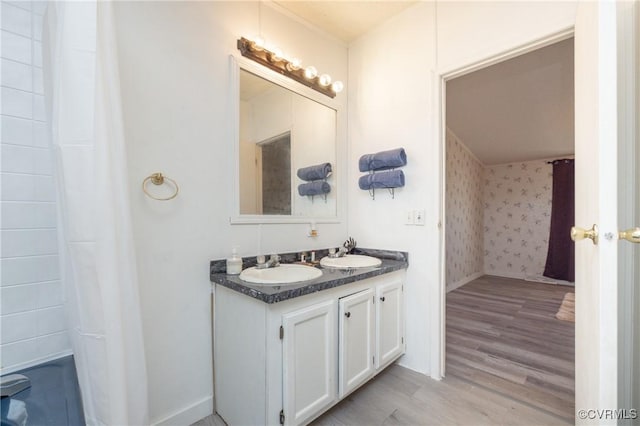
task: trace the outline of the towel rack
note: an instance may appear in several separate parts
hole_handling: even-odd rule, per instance
[[[384,189],[388,189],[392,199],[395,199],[395,188],[402,188],[405,184],[405,178],[403,172],[392,167],[390,170],[376,172],[370,169],[369,173],[359,177],[358,184],[361,190],[368,190],[369,194],[374,201],[375,199],[376,188]]]
[[[368,190],[369,194],[374,202],[375,200],[375,188],[372,188]],[[395,188],[387,188],[390,194],[392,199],[395,199]]]
[[[165,176],[160,172],[157,172],[152,174],[144,179],[142,184],[142,188],[145,194],[154,200],[165,201],[171,200],[177,196],[179,191],[179,187],[175,180],[172,179]],[[169,181],[173,185],[175,189],[174,193],[168,197],[165,198],[153,196],[147,189],[147,183],[150,181],[155,185],[159,186],[165,183],[165,180]]]

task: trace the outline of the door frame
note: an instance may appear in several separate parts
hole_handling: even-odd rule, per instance
[[[535,39],[507,50],[464,65],[450,70],[438,70],[437,75],[437,87],[439,91],[439,103],[440,113],[437,140],[439,140],[440,156],[440,167],[439,171],[440,183],[440,239],[439,243],[440,263],[439,267],[440,271],[439,295],[440,299],[439,358],[439,363],[433,363],[438,369],[432,373],[432,377],[439,379],[445,376],[446,367],[445,363],[446,357],[446,232],[446,105],[446,85],[448,81],[453,79],[516,57],[558,42],[574,37],[575,28],[572,26],[543,37]]]
[[[617,7],[617,33],[624,38],[625,34],[636,35],[623,43],[618,40],[617,70],[618,76],[618,135],[620,142],[618,148],[618,180],[628,184],[619,186],[618,199],[618,229],[622,230],[640,225],[640,137],[640,124],[635,119],[640,109],[640,85],[637,81],[637,74],[640,70],[640,42],[637,38],[640,34],[640,1],[623,3]],[[640,328],[633,326],[640,321],[638,297],[640,277],[640,250],[636,249],[634,259],[634,249],[630,244],[620,241],[618,248],[618,304],[618,331],[619,345],[618,368],[618,402],[620,407],[640,407],[640,382],[638,378],[640,370]]]

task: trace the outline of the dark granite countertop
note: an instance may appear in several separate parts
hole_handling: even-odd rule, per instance
[[[226,275],[226,260],[215,260],[210,262],[210,277],[211,281],[269,304],[275,303],[347,284],[399,270],[408,268],[408,253],[396,251],[357,248],[351,253],[373,256],[382,260],[382,265],[375,267],[341,269],[318,267],[323,272],[322,276],[312,280],[275,286],[251,283],[241,280],[238,275]],[[292,263],[297,261],[298,253],[281,254],[281,263]],[[243,269],[256,265],[256,257],[243,259]],[[328,254],[328,250],[316,250],[316,259],[320,259]]]

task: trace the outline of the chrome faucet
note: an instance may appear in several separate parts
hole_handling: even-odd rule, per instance
[[[335,258],[344,257],[348,252],[348,250],[344,247],[339,247],[337,251],[335,250],[337,249],[333,248],[329,249],[329,252],[328,257],[331,258]]]
[[[337,258],[346,256],[350,252],[356,247],[356,241],[350,236],[336,252],[336,248],[330,248],[328,256],[330,258]]]
[[[272,268],[280,266],[280,256],[276,254],[272,254],[269,259],[265,263],[264,258],[264,256],[258,256],[257,259],[256,269],[263,269]]]

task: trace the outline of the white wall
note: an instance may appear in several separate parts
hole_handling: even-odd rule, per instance
[[[407,367],[440,377],[441,333],[440,233],[441,185],[440,173],[441,144],[439,130],[442,111],[440,105],[440,81],[430,74],[434,71],[438,76],[571,27],[575,24],[575,2],[446,2],[442,3],[418,3],[351,44],[349,52],[349,214],[349,232],[364,246],[383,247],[410,251],[410,265],[407,278],[407,354],[401,361]],[[404,145],[407,152],[406,187],[396,193],[396,200],[382,194],[373,201],[364,192],[357,189],[357,160],[361,154]],[[404,225],[404,215],[407,208],[426,208],[426,224],[424,228]],[[434,50],[437,33],[437,56]]]
[[[58,256],[55,188],[52,174],[53,156],[48,138],[44,104],[42,57],[42,33],[45,2],[3,2],[1,6],[2,21],[1,88],[2,119],[1,211],[2,217],[1,232],[2,236],[1,263],[2,278],[0,287],[1,315],[0,351],[2,355],[0,375],[72,353],[66,329],[63,305],[64,300],[59,271]]]
[[[577,1],[558,1],[548,2],[526,1],[444,1],[437,4],[438,68],[442,74],[505,52],[556,33],[574,27]]]
[[[149,379],[150,417],[152,422],[187,424],[210,414],[212,389],[209,260],[227,257],[234,245],[242,255],[254,255],[260,250],[266,253],[304,250],[333,246],[347,238],[347,224],[318,224],[319,238],[306,238],[307,225],[229,225],[232,181],[232,136],[231,127],[229,54],[236,54],[236,39],[258,33],[258,2],[115,2],[114,6],[117,29],[131,195],[142,308],[145,346]],[[264,37],[337,79],[347,80],[347,49],[341,44],[321,36],[262,3],[262,32]],[[145,197],[140,188],[143,179],[154,171],[161,171],[179,183],[180,195],[170,202],[157,202]],[[346,117],[338,114],[338,150],[346,152]],[[346,93],[335,97],[346,114]]]
[[[421,372],[430,373],[430,335],[434,318],[433,306],[437,306],[437,291],[439,283],[438,260],[439,183],[438,178],[440,151],[435,139],[434,130],[438,124],[434,101],[436,91],[432,74],[435,66],[434,3],[423,3],[409,9],[353,43],[349,50],[349,159],[348,164],[349,232],[361,246],[408,251],[410,265],[407,272],[406,297],[406,331],[407,351],[400,363]],[[407,166],[403,168],[407,186],[395,190],[395,200],[385,191],[377,190],[375,200],[358,188],[358,160],[361,155],[404,146],[407,156]],[[411,209],[425,209],[426,226],[405,226],[406,211]]]

